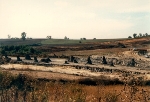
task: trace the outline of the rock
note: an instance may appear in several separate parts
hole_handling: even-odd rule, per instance
[[[52,61],[50,59],[49,56],[46,60],[50,62]]]
[[[92,64],[92,62],[90,56],[89,56],[87,60],[87,64]]]
[[[23,60],[19,58],[21,57],[17,56],[17,61],[21,61]]]
[[[26,54],[25,57],[26,60],[32,60],[29,54]]]
[[[110,64],[110,66],[114,66],[113,61],[111,61]]]
[[[55,54],[54,53],[54,58],[58,58],[59,57]]]
[[[69,64],[68,61],[65,61],[64,65],[65,64]]]
[[[78,63],[77,59],[74,59],[73,61],[74,63]]]
[[[41,63],[42,62],[48,63],[52,61],[48,58],[44,59],[45,58],[41,59]]]
[[[134,67],[135,67],[136,63],[133,57],[131,60],[131,61],[128,62],[127,66]]]
[[[107,62],[105,56],[102,57],[102,62],[103,64],[107,64]]]
[[[73,62],[75,58],[74,56],[70,56],[68,60],[69,62]]]
[[[34,57],[34,62],[38,62],[37,57]]]
[[[10,59],[6,54],[5,57],[3,60],[3,61],[8,63],[9,62],[11,61],[11,57]]]
[[[5,55],[5,59],[8,59],[8,57],[9,56]]]

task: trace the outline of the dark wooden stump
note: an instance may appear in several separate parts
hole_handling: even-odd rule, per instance
[[[87,64],[92,64],[92,62],[90,56],[89,56],[87,60]]]
[[[17,56],[17,61],[21,61],[23,60],[19,58],[21,57]]]
[[[25,57],[26,60],[32,60],[29,54],[26,54]]]
[[[107,64],[107,62],[105,56],[102,57],[102,62],[103,64]]]
[[[34,57],[34,62],[38,62],[37,57]]]
[[[78,63],[77,59],[74,59],[73,61],[74,63]]]

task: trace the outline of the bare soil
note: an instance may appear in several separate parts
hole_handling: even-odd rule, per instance
[[[3,70],[8,70],[12,73],[16,74],[20,73],[24,73],[29,74],[36,77],[49,78],[56,78],[72,79],[72,80],[80,78],[89,77],[98,77],[102,75],[111,77],[116,78],[122,79],[124,74],[129,74],[129,76],[141,77],[141,76],[145,78],[146,80],[150,80],[150,58],[145,58],[144,55],[137,55],[139,54],[131,49],[136,48],[142,48],[146,49],[150,52],[149,45],[149,38],[142,38],[140,39],[133,39],[116,41],[106,42],[99,42],[76,45],[67,45],[53,46],[47,45],[35,47],[35,48],[44,52],[45,52],[45,56],[54,56],[54,54],[58,56],[58,57],[63,56],[69,56],[73,55],[77,58],[79,63],[75,63],[69,62],[69,64],[65,64],[63,63],[69,59],[65,58],[49,58],[53,61],[52,62],[46,63],[38,62],[44,66],[35,65],[37,64],[32,61],[34,60],[25,60],[24,57],[21,57],[22,61],[27,63],[29,63],[25,65],[20,63],[21,64],[4,64],[0,66]],[[102,72],[98,72],[90,70],[85,69],[87,66],[91,68],[95,67],[99,68],[110,69],[114,70],[111,72],[104,71]],[[114,66],[107,65],[103,65],[101,56],[105,56],[107,61],[109,62],[112,60],[117,62],[114,62]],[[127,64],[131,59],[135,59],[136,65],[133,67],[127,66]],[[92,65],[87,65],[87,57],[90,56],[93,63]],[[117,44],[119,43],[123,43],[126,47],[127,48],[122,48]],[[40,61],[43,56],[39,55],[38,56],[38,60]],[[74,66],[80,66],[83,68],[79,69],[75,68]],[[16,60],[16,57],[13,57],[9,56],[12,60]],[[54,66],[49,66],[49,65],[53,65]]]

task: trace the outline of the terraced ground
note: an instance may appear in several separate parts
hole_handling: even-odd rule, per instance
[[[19,62],[16,64],[13,63],[7,64],[0,65],[3,70],[7,70],[12,73],[17,74],[21,73],[31,75],[35,77],[41,78],[52,79],[61,79],[74,80],[85,78],[93,78],[93,77],[97,78],[101,76],[109,77],[110,78],[114,79],[116,78],[120,80],[120,81],[124,78],[124,74],[126,74],[128,77],[129,78],[134,76],[135,78],[138,77],[142,77],[146,80],[150,80],[150,59],[138,54],[136,52],[132,51],[125,51],[116,53],[108,53],[106,54],[107,51],[105,50],[99,50],[97,51],[102,53],[98,53],[91,56],[91,59],[93,63],[92,65],[88,64],[86,64],[87,62],[87,58],[85,55],[84,57],[80,55],[76,56],[77,59],[78,57],[78,63],[68,62],[68,64],[64,64],[66,63],[64,62],[69,60],[66,58],[50,58],[51,60],[52,61],[48,63],[40,62],[41,59],[43,59],[39,57],[37,58],[39,62],[34,62],[34,60],[25,60],[25,58],[23,57],[19,57],[21,58],[23,62]],[[115,61],[121,62],[122,63],[118,64],[114,62],[114,66],[106,65],[102,64],[102,60],[101,57],[104,56],[105,56],[108,62],[113,59]],[[132,58],[134,58],[137,63],[135,67],[131,67],[126,65],[126,63]],[[9,56],[11,59],[15,61],[17,57],[13,57]],[[33,57],[30,58],[33,59]]]
[[[139,54],[131,49],[138,48],[147,49],[148,53],[150,53],[150,42],[149,38],[138,38],[136,39],[132,39],[102,40],[88,40],[78,43],[79,40],[66,40],[48,40],[44,39],[36,40],[37,39],[23,41],[19,40],[13,40],[15,41],[7,40],[0,40],[0,45],[29,45],[43,53],[37,54],[30,54],[32,60],[25,60],[24,55],[20,54],[22,61],[17,61],[16,54],[7,57],[10,58],[0,57],[0,82],[0,99],[3,102],[20,102],[32,101],[36,102],[38,100],[41,102],[91,102],[150,102],[150,92],[149,88],[150,82],[150,58],[145,58],[144,55],[137,55]],[[74,56],[78,63],[68,61],[69,56]],[[51,61],[47,62],[42,62],[41,59],[51,58]],[[92,64],[87,64],[87,60],[90,57]],[[34,62],[34,56],[37,56],[37,60],[40,62]],[[108,64],[103,64],[104,61],[104,55]],[[33,45],[40,44],[37,46]]]
[[[149,50],[149,44],[148,46],[149,39],[147,38],[139,38],[137,39],[107,39],[87,40],[83,40],[83,43],[79,44],[77,44],[80,40],[48,39],[49,40],[43,39],[35,39],[25,40],[27,41],[23,42],[20,40],[9,40],[0,40],[2,42],[8,42],[4,44],[6,44],[15,43],[20,44],[24,43],[25,44],[31,44],[38,43],[47,44],[45,45],[37,46],[35,47],[36,49],[42,51],[45,55],[43,56],[54,56],[54,54],[59,57],[62,56],[74,56],[78,59],[78,63],[75,63],[69,62],[69,64],[63,64],[69,59],[61,58],[49,58],[53,61],[52,62],[46,63],[36,63],[35,64],[33,60],[24,60],[24,56],[20,58],[23,59],[23,63],[20,62],[16,64],[13,63],[9,64],[4,64],[0,66],[5,69],[2,70],[8,70],[15,74],[18,73],[25,73],[23,72],[30,73],[31,69],[32,71],[32,75],[35,76],[38,75],[38,77],[48,78],[52,78],[47,74],[43,74],[46,73],[50,73],[57,76],[60,74],[60,78],[64,78],[61,76],[71,76],[69,75],[76,77],[78,76],[83,77],[98,77],[102,75],[116,78],[120,78],[121,81],[124,76],[122,75],[126,73],[126,74],[136,76],[142,76],[149,79],[149,75],[150,71],[149,72],[150,64],[150,59],[138,54],[136,52],[129,50],[135,47],[139,47],[144,46],[141,48],[145,48]],[[113,59],[114,66],[110,66],[109,64],[105,65],[102,64],[102,56],[105,56],[108,62],[112,61]],[[135,59],[136,63],[135,67],[126,66],[131,59]],[[87,62],[87,57],[90,56],[93,64],[92,65],[86,64]],[[40,61],[42,57],[42,55],[35,55],[38,56],[38,60]],[[126,48],[122,48],[122,46],[119,46],[120,44],[122,45],[122,44],[126,46]],[[16,57],[12,57],[10,56],[12,60],[16,60]],[[73,77],[68,77],[69,79]],[[12,71],[12,70],[16,70],[17,71]],[[55,46],[50,46],[53,45]],[[35,75],[34,74],[35,71]]]

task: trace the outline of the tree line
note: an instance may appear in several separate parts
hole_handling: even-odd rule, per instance
[[[21,33],[21,38],[15,37],[10,37],[12,36],[8,34],[8,39],[22,39],[23,41],[27,39],[33,39],[25,36],[28,34],[24,32]]]
[[[26,45],[15,46],[11,45],[13,46],[2,46],[1,49],[0,53],[3,55],[9,55],[20,54],[24,55],[25,54],[38,54],[41,52],[37,50],[30,46]]]
[[[134,33],[133,36],[133,37],[132,36],[128,36],[128,38],[133,38],[146,37],[150,36],[148,33],[142,34],[143,33],[136,34],[138,33]]]

